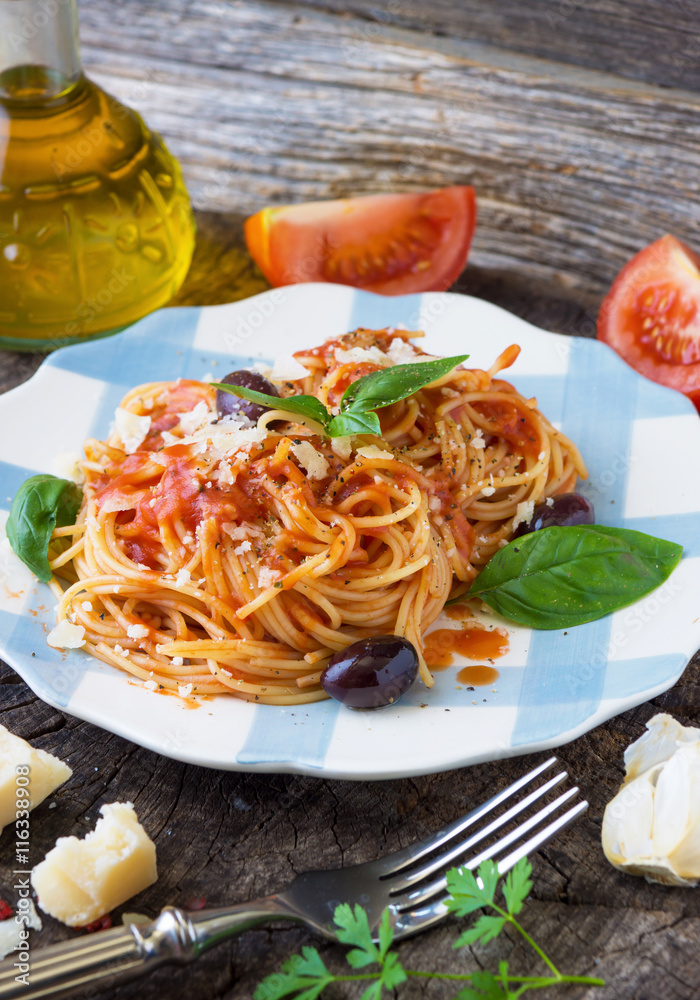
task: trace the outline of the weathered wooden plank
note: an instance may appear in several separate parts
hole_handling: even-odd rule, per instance
[[[37,863],[59,835],[84,834],[93,826],[102,802],[131,800],[157,845],[160,876],[158,882],[114,914],[117,921],[123,909],[155,914],[163,905],[203,896],[211,903],[241,901],[280,889],[299,871],[319,866],[338,867],[368,860],[425,836],[504,786],[544,758],[544,754],[412,779],[365,783],[328,781],[296,776],[216,772],[171,761],[60,713],[37,701],[10,669],[0,665],[0,722],[42,748],[69,760],[75,776],[52,797],[55,809],[44,803],[31,814],[31,862]],[[700,663],[697,657],[673,692],[613,720],[557,751],[591,805],[588,814],[534,857],[534,893],[523,914],[525,926],[564,971],[603,976],[609,983],[605,990],[582,989],[565,993],[574,1000],[627,1000],[632,997],[660,1000],[696,1000],[700,983],[700,894],[691,889],[670,889],[619,873],[606,863],[599,843],[602,811],[621,781],[623,750],[656,710],[672,710],[682,719],[694,719],[698,709],[684,710],[680,702],[697,703]],[[332,969],[343,970],[343,952],[303,930],[290,927],[247,932],[185,969],[165,969],[150,978],[104,993],[105,1000],[147,1000],[184,995],[193,1000],[241,1000],[252,997],[256,985],[303,945],[318,946]],[[481,966],[495,970],[500,959],[508,959],[515,974],[538,975],[543,971],[533,952],[508,935],[482,949],[453,951],[457,926],[448,922],[401,945],[401,957],[408,968],[463,972]],[[9,828],[0,842],[0,897],[15,902],[14,839]],[[448,1000],[457,990],[413,980],[399,988],[400,1000]],[[35,948],[76,934],[47,917],[44,930],[31,938]],[[339,987],[335,997],[359,996]]]
[[[700,91],[700,3],[696,0],[523,0],[433,0],[429,3],[416,0],[300,0],[301,5],[341,13],[351,13],[367,19],[366,33],[371,34],[378,23],[419,29],[448,37],[479,41],[548,59],[599,69],[661,85]]]
[[[637,248],[669,230],[693,244],[700,210],[700,98],[686,92],[661,90],[591,71],[547,63],[465,42],[452,43],[381,25],[368,37],[354,19],[261,2],[221,4],[131,0],[116,7],[97,0],[83,9],[84,55],[89,70],[113,93],[142,110],[180,157],[195,204],[210,211],[248,213],[266,204],[381,190],[414,189],[454,183],[474,183],[481,208],[472,261],[485,269],[539,281],[595,304],[620,266]]]

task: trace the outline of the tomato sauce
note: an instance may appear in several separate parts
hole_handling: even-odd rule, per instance
[[[466,666],[458,672],[457,677],[458,682],[471,686],[487,686],[496,682],[500,675],[498,670],[493,667],[483,664]]]
[[[475,409],[486,418],[490,426],[488,430],[505,438],[518,452],[536,456],[541,449],[541,442],[530,421],[520,408],[508,401],[502,400],[487,401],[481,400],[474,404]]]
[[[441,670],[453,664],[453,653],[471,659],[495,659],[506,654],[509,648],[508,633],[502,628],[487,629],[480,625],[473,623],[462,629],[438,629],[426,636],[424,647],[425,660],[431,670]]]

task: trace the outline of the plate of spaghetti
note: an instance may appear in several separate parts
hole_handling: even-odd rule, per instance
[[[3,526],[13,497],[37,474],[60,474],[79,483],[80,501],[52,532],[46,585],[39,582],[3,541],[0,569],[0,652],[38,694],[57,707],[169,756],[207,766],[366,779],[426,773],[559,745],[673,684],[700,643],[695,594],[700,583],[700,424],[688,400],[639,376],[599,342],[546,333],[485,302],[448,293],[386,298],[340,286],[306,284],[282,288],[227,306],[161,310],[116,337],[58,350],[26,384],[0,398],[3,421],[17,430],[0,442]],[[505,620],[465,593],[534,510],[574,491],[594,503],[600,524],[646,532],[683,545],[684,557],[665,584],[642,600],[574,628],[528,628]],[[396,636],[415,651],[417,678],[402,697],[374,711],[355,711],[329,696],[323,672],[350,648]],[[215,388],[220,383],[249,387],[248,398]],[[683,468],[683,477],[652,476],[660,468]]]

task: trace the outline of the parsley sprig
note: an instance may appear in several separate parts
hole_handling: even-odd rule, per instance
[[[447,374],[454,368],[467,359],[469,354],[430,361],[395,366],[365,375],[350,384],[341,398],[338,414],[334,415],[314,396],[304,394],[285,398],[276,397],[241,386],[219,383],[210,383],[214,388],[262,405],[305,417],[314,421],[322,427],[326,436],[331,438],[356,434],[381,435],[381,429],[376,410],[404,399]]]
[[[410,976],[453,981],[464,984],[453,1000],[516,1000],[529,990],[569,984],[604,986],[604,981],[600,978],[562,974],[516,919],[531,889],[531,866],[526,859],[521,859],[501,883],[496,863],[488,859],[479,866],[477,877],[468,869],[456,868],[447,872],[448,908],[460,918],[484,909],[476,923],[461,934],[454,943],[455,948],[487,943],[496,937],[509,925],[526,940],[547,967],[548,973],[539,977],[510,975],[508,961],[500,961],[497,974],[482,970],[465,973],[444,973],[404,969],[397,952],[391,949],[393,938],[392,920],[388,909],[382,914],[376,944],[373,939],[366,912],[358,905],[341,904],[335,909],[334,920],[339,941],[351,947],[346,956],[350,967],[357,970],[372,965],[379,966],[378,971],[345,975],[332,973],[327,967],[316,948],[307,946],[283,964],[281,972],[267,977],[256,989],[253,1000],[281,1000],[287,996],[299,1000],[315,1000],[326,987],[334,983],[370,981],[360,1000],[379,1000],[383,990],[392,991]],[[495,902],[499,885],[502,890],[502,902]]]

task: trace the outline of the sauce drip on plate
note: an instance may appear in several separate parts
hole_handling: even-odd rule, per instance
[[[499,671],[493,667],[483,664],[467,666],[461,669],[456,676],[459,683],[471,686],[487,686],[496,682],[500,676]]]
[[[461,629],[438,629],[426,636],[424,648],[425,661],[431,670],[439,670],[452,665],[454,652],[469,659],[495,659],[507,653],[509,648],[508,633],[502,628],[487,629],[473,621]]]

